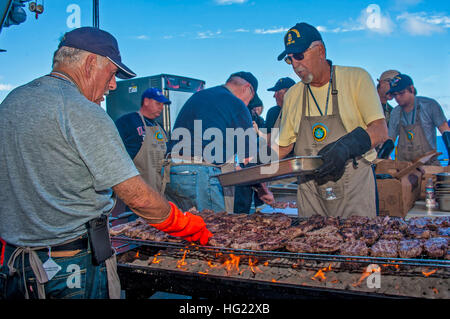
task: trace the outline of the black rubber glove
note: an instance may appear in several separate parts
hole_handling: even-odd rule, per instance
[[[379,151],[377,157],[381,159],[388,159],[395,146],[393,141],[390,139],[389,139],[385,141]]]
[[[442,134],[443,141],[447,150],[448,158],[450,159],[450,132],[448,131],[447,131]],[[450,160],[449,162],[450,165]]]
[[[322,156],[323,163],[320,167],[316,169],[315,174],[316,180],[319,185],[321,185],[331,180],[335,182],[341,178],[345,170],[345,166],[347,161],[362,155],[371,149],[371,142],[370,137],[366,131],[360,127],[358,127],[351,132],[343,136],[338,140],[323,147],[318,153],[318,155]]]

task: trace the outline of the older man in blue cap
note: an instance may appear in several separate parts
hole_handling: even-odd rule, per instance
[[[384,142],[387,138],[387,128],[385,119],[375,86],[368,72],[360,68],[335,65],[328,59],[324,42],[318,30],[310,24],[302,22],[290,28],[285,35],[284,40],[285,50],[278,56],[278,60],[284,60],[302,80],[288,90],[284,98],[280,135],[277,142],[279,151],[279,157],[283,158],[293,150],[296,156],[321,156],[323,164],[315,170],[314,179],[307,181],[299,180],[297,195],[297,205],[301,216],[310,216],[316,214],[331,216],[348,217],[352,215],[360,215],[374,217],[376,213],[376,184],[371,162],[377,157],[374,147]]]
[[[117,274],[115,253],[111,246],[108,229],[108,215],[114,206],[113,192],[148,224],[169,234],[205,244],[212,235],[201,218],[180,210],[145,183],[126,151],[114,123],[99,105],[108,91],[116,89],[115,77],[132,78],[136,74],[123,64],[116,39],[106,31],[90,27],[83,27],[66,32],[54,54],[52,72],[13,90],[0,105],[0,138],[1,142],[0,161],[0,239],[3,265],[0,269],[0,299],[35,298],[120,298],[120,284]]]
[[[421,96],[416,96],[416,91],[411,77],[405,74],[399,74],[391,80],[389,93],[393,96],[398,104],[393,110],[391,114],[391,119],[389,123],[389,136],[394,142],[399,137],[397,149],[397,160],[412,161],[430,151],[437,149],[436,132],[436,127],[441,133],[448,153],[449,152],[450,142],[450,131],[446,117],[439,103],[433,99]],[[440,165],[440,163],[436,158],[428,162],[433,165]]]
[[[126,149],[139,171],[144,180],[157,191],[164,193],[162,182],[162,168],[166,152],[166,146],[167,138],[165,132],[155,119],[159,117],[164,107],[164,104],[169,104],[172,102],[165,97],[161,90],[157,88],[150,88],[145,90],[141,97],[141,108],[136,112],[129,113],[122,116],[115,122]]]

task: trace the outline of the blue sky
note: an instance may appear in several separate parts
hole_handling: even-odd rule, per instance
[[[362,67],[370,73],[374,81],[384,70],[394,68],[412,77],[419,94],[436,99],[442,106],[447,117],[450,117],[450,6],[448,1],[395,0],[387,1],[345,1],[233,0],[170,0],[146,1],[100,0],[100,27],[112,33],[118,39],[123,61],[140,77],[164,73],[192,77],[206,81],[206,88],[222,84],[231,73],[243,70],[252,72],[259,80],[258,93],[265,106],[264,113],[275,104],[273,93],[266,91],[281,77],[289,76],[298,81],[290,66],[275,59],[284,50],[283,37],[288,29],[299,22],[308,22],[320,30],[327,48],[327,56],[336,64]],[[50,71],[52,55],[57,46],[59,38],[78,21],[73,19],[79,7],[80,26],[92,25],[92,0],[44,0],[45,11],[37,20],[27,7],[27,21],[20,25],[3,28],[0,34],[0,48],[8,51],[0,54],[0,102],[14,88]]]

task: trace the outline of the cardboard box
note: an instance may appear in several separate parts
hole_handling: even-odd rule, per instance
[[[421,190],[420,194],[419,199],[425,199],[425,188],[428,178],[432,178],[434,184],[435,182],[436,184],[436,178],[435,174],[446,172],[450,172],[450,170],[448,166],[443,167],[441,166],[437,166],[425,165],[420,167],[422,168],[424,175],[423,173],[421,184]]]
[[[388,160],[382,160],[377,163],[376,170],[376,174],[387,174],[397,177],[388,179],[377,179],[377,183],[379,198],[379,209],[380,215],[387,215],[392,216],[405,217],[410,209],[414,206],[415,202],[419,197],[420,193],[420,186],[423,174],[421,170],[416,168],[412,168],[413,163]]]

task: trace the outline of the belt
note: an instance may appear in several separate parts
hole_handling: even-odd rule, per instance
[[[50,246],[52,252],[53,251],[70,251],[75,250],[84,249],[88,248],[88,238],[84,236],[85,237],[79,238],[70,242],[58,245],[52,246]],[[45,247],[40,249],[34,250],[37,252],[47,252],[49,247]],[[13,248],[17,248],[17,246],[11,244],[7,244]]]

